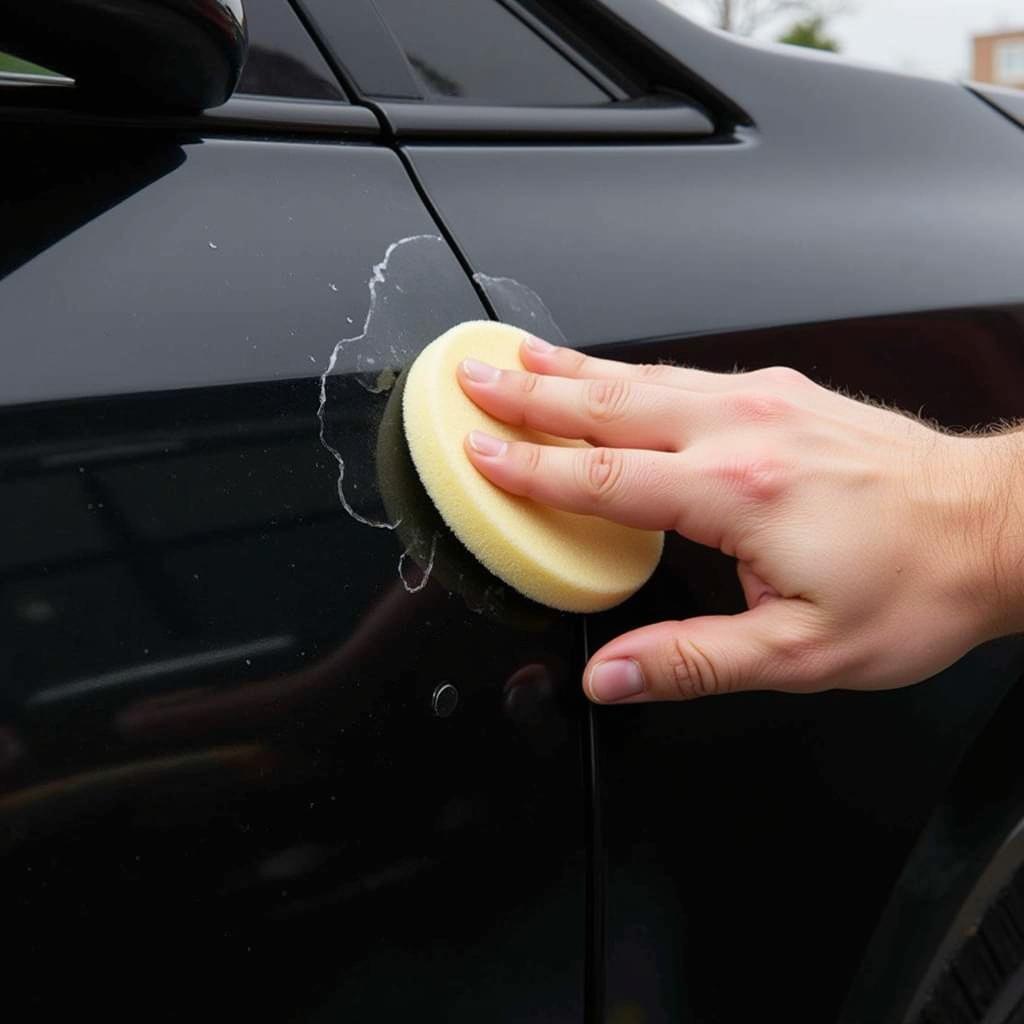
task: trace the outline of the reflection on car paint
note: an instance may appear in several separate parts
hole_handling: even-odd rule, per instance
[[[580,752],[579,640],[574,619],[554,616],[538,631],[475,614],[434,579],[412,595],[395,578],[398,538],[355,522],[338,503],[336,462],[318,440],[319,376],[337,338],[357,332],[366,312],[368,272],[394,239],[437,231],[395,153],[365,145],[166,138],[157,133],[22,127],[8,140],[23,158],[2,165],[5,254],[0,280],[5,364],[0,384],[0,668],[0,898],[9,945],[4,1006],[14,1018],[62,1019],[92,1005],[109,1021],[209,1019],[279,1021],[423,1019],[423,1007],[448,1007],[450,1022],[523,1020],[539,1002],[566,1020],[578,1018],[584,926],[584,792]],[[488,315],[452,250],[427,242],[423,258],[402,265],[404,325],[423,344],[454,323]],[[382,395],[330,380],[327,425],[367,441],[355,461],[370,483]],[[547,683],[508,711],[502,686],[525,666],[542,665]],[[447,719],[433,713],[432,694],[442,680],[459,690],[458,706]],[[393,338],[378,337],[364,353],[386,367]]]
[[[0,845],[6,861],[0,896],[12,935],[68,965],[92,963],[82,944],[105,920],[119,936],[145,936],[146,962],[136,965],[126,940],[108,937],[107,950],[133,965],[129,991],[152,989],[172,961],[189,977],[170,1004],[196,998],[267,1003],[265,1019],[301,1019],[313,1012],[368,1019],[383,999],[389,1019],[409,1010],[402,993],[382,994],[379,981],[386,964],[404,963],[403,949],[430,949],[442,934],[465,935],[473,963],[508,959],[509,933],[489,923],[535,913],[552,933],[544,963],[564,962],[573,998],[578,990],[576,955],[584,922],[576,642],[571,619],[554,614],[530,628],[476,615],[433,580],[412,596],[393,578],[393,535],[356,524],[337,503],[332,461],[319,445],[308,380],[98,399],[82,405],[49,449],[52,466],[13,462],[9,446],[0,453],[8,513],[26,501],[37,511],[0,563],[0,606],[6,613],[0,717]],[[353,435],[374,438],[383,397],[354,386],[345,421]],[[459,690],[458,707],[446,718],[435,714],[432,695],[442,680]],[[18,412],[29,435],[50,417],[53,410],[39,407]],[[439,975],[418,980],[439,1006],[448,1003]],[[87,434],[89,460],[68,461]],[[561,906],[554,928],[545,901]],[[269,991],[283,973],[291,983]]]

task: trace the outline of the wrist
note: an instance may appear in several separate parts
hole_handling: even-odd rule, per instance
[[[965,570],[964,592],[972,603],[972,612],[980,616],[978,623],[978,642],[1024,630],[1024,430],[1018,429],[995,434],[953,439],[961,445],[965,460],[952,460],[950,467],[960,477],[960,507],[954,519],[954,528],[963,536],[950,538],[953,545],[962,551]]]

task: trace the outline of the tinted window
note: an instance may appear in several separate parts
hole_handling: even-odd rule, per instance
[[[286,0],[246,0],[245,9],[250,43],[248,56],[236,93],[293,98],[344,101],[344,96],[333,74],[296,15]]]
[[[494,0],[373,0],[402,47],[427,97],[513,105],[578,105],[602,103],[610,97],[512,13]]]

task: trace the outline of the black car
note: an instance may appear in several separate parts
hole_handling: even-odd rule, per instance
[[[173,0],[9,0],[0,11],[0,49],[37,65],[0,74],[0,511],[0,917],[5,932],[0,1017],[12,1021],[653,1022],[1013,1022],[1024,1020],[1024,743],[1024,648],[1015,638],[984,646],[927,684],[890,693],[744,694],[676,706],[590,707],[579,689],[588,650],[634,624],[744,607],[730,560],[671,536],[654,580],[615,612],[581,618],[527,605],[441,548],[394,529],[395,379],[423,345],[460,320],[493,318],[624,361],[676,360],[715,370],[788,364],[819,380],[964,428],[1024,413],[1024,95],[894,74],[791,48],[758,46],[695,25],[652,0],[244,0]]]

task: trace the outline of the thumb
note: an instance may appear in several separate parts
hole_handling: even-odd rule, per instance
[[[802,599],[769,598],[751,610],[732,616],[710,616],[651,625],[626,633],[607,644],[592,657],[584,673],[584,691],[594,703],[637,703],[667,700],[685,700],[708,695],[754,689],[809,689],[813,678],[809,670],[809,614],[814,607]]]

